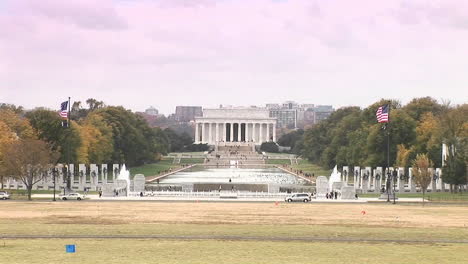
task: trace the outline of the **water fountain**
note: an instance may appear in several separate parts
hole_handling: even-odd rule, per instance
[[[129,196],[130,192],[130,173],[128,169],[127,171],[125,164],[123,164],[117,178],[117,180],[125,180],[127,184],[126,185],[126,195]]]
[[[337,182],[341,182],[341,173],[337,171],[337,167],[336,164],[333,170],[329,179],[329,189],[330,191],[333,190],[333,183]]]

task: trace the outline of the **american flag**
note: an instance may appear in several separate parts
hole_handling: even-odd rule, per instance
[[[379,107],[376,113],[377,121],[380,123],[385,123],[389,122],[389,105],[384,105]]]
[[[68,117],[68,112],[67,107],[68,109],[68,101],[64,101],[66,102],[61,103],[61,110],[59,114],[62,119],[67,119]]]

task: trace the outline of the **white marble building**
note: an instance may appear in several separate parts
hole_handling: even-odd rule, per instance
[[[276,141],[276,118],[269,117],[269,110],[262,108],[218,108],[214,109],[203,109],[203,117],[195,117],[195,143],[206,143],[211,145],[215,145],[221,142],[251,142],[258,144],[269,141]]]

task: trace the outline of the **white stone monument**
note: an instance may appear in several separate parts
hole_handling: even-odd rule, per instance
[[[322,199],[326,197],[326,193],[328,192],[328,186],[329,182],[326,176],[318,176],[316,180],[316,195],[317,199]]]

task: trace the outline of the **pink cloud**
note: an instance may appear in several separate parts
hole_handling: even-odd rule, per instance
[[[259,0],[246,1],[146,0],[121,1],[67,0],[9,0],[0,14],[0,82],[0,91],[8,96],[2,99],[29,105],[37,104],[35,100],[41,93],[52,94],[66,87],[76,97],[84,93],[93,95],[111,103],[121,103],[133,108],[141,108],[154,103],[151,96],[128,101],[125,94],[130,89],[154,95],[166,113],[177,103],[216,105],[220,103],[239,104],[255,104],[280,98],[302,100],[310,100],[314,103],[346,104],[347,98],[336,98],[337,91],[350,85],[353,95],[360,95],[358,104],[370,103],[376,97],[370,94],[376,86],[395,88],[389,96],[418,95],[432,89],[428,95],[443,96],[437,87],[451,85],[455,97],[462,83],[468,81],[461,72],[466,69],[468,58],[466,51],[468,44],[468,4],[462,0],[426,1],[378,1],[370,0],[348,1],[281,1]],[[55,99],[43,95],[44,105],[53,104]],[[240,93],[226,98],[225,90],[236,90]],[[245,94],[252,94],[246,101]],[[182,93],[188,98],[179,98]]]

